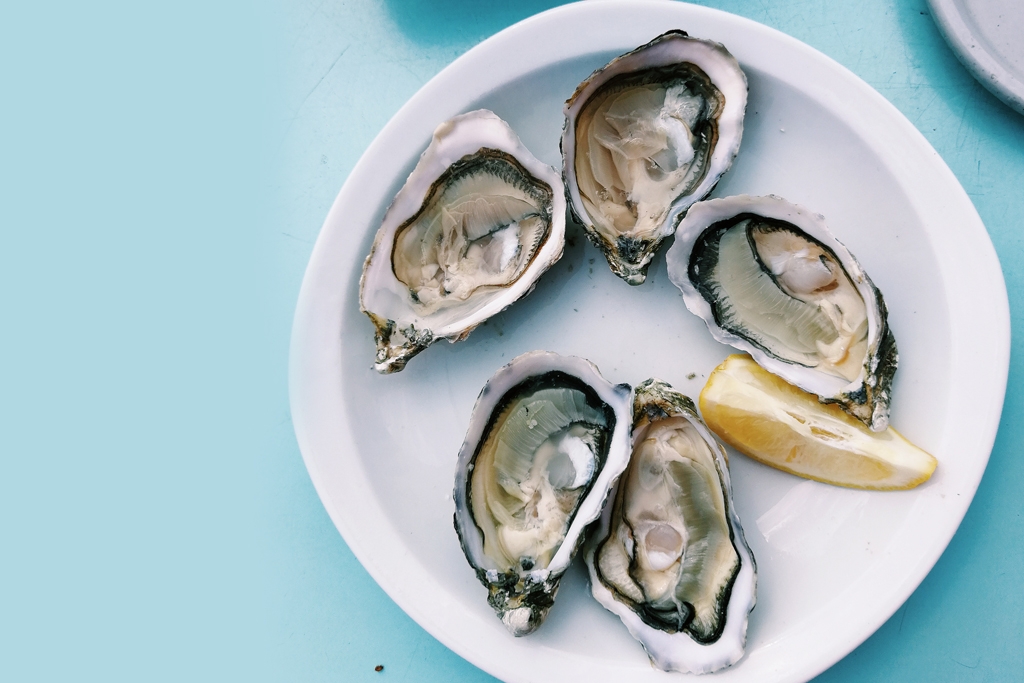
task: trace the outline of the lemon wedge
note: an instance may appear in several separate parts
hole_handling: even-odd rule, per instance
[[[900,490],[912,488],[929,479],[938,464],[935,458],[908,441],[890,427],[880,432],[873,432],[835,405],[820,403],[817,397],[791,385],[760,367],[748,355],[731,355],[713,371],[699,398],[701,412],[708,426],[723,440],[742,453],[762,463],[802,477],[844,487],[878,490]]]

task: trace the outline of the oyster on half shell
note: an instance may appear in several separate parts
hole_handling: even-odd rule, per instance
[[[564,108],[566,120],[562,138],[563,173],[571,207],[594,244],[605,254],[612,271],[632,285],[641,284],[659,244],[674,232],[678,220],[690,205],[707,195],[731,165],[741,141],[747,97],[747,80],[737,61],[721,44],[691,37],[675,29],[614,60],[582,82]]]
[[[775,196],[758,197],[736,196],[696,203],[681,223],[674,243],[666,255],[670,280],[682,291],[686,308],[703,318],[715,338],[750,354],[759,365],[826,402],[835,403],[875,431],[884,431],[888,424],[890,389],[898,361],[897,347],[887,321],[887,310],[883,297],[851,253],[829,231],[822,216]]]
[[[488,592],[488,601],[512,635],[528,635],[541,624],[553,603],[560,579],[582,540],[585,527],[599,515],[606,497],[629,458],[630,386],[609,384],[591,363],[583,359],[539,351],[521,355],[500,370],[485,384],[473,412],[467,435],[459,455],[454,493],[455,527],[467,560]]]
[[[565,209],[564,191],[559,173],[534,157],[505,122],[488,110],[478,110],[454,117],[437,128],[427,149],[386,213],[364,267],[360,283],[360,306],[374,324],[377,349],[374,367],[383,374],[401,370],[409,359],[440,338],[461,341],[478,325],[531,291],[538,278],[561,257],[564,246]]]
[[[634,400],[633,451],[629,465],[619,482],[613,504],[607,507],[585,553],[594,598],[619,617],[660,669],[706,674],[730,665],[742,658],[749,614],[755,603],[756,567],[734,507],[725,452],[698,416],[692,400],[653,378],[637,386]]]

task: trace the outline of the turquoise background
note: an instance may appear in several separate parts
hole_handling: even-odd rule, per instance
[[[469,0],[308,2],[41,5],[0,8],[0,288],[4,360],[0,370],[0,680],[493,681],[441,645],[401,612],[361,568],[327,517],[300,459],[289,417],[286,368],[291,319],[305,265],[328,207],[362,152],[403,102],[454,58],[510,23],[559,3]],[[986,475],[958,534],[924,583],[874,636],[820,677],[820,681],[999,681],[1024,679],[1024,485],[1020,329],[1024,299],[1024,120],[975,83],[943,42],[923,0],[806,0],[798,2],[724,1],[703,3],[765,23],[812,45],[858,74],[898,107],[931,142],[973,199],[998,251],[1008,286],[1015,339],[1001,428]]]

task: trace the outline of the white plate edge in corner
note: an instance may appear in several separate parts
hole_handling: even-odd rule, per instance
[[[976,36],[972,28],[972,22],[963,16],[961,0],[928,0],[929,6],[941,34],[958,59],[977,81],[1008,106],[1024,115],[1024,80],[1004,66],[1004,60],[990,52],[988,42]]]

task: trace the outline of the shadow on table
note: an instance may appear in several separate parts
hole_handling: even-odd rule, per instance
[[[563,0],[421,0],[414,2],[407,0],[385,0],[384,5],[389,14],[404,34],[417,43],[432,45],[443,45],[458,42],[468,37],[484,38],[536,13],[567,3]]]

